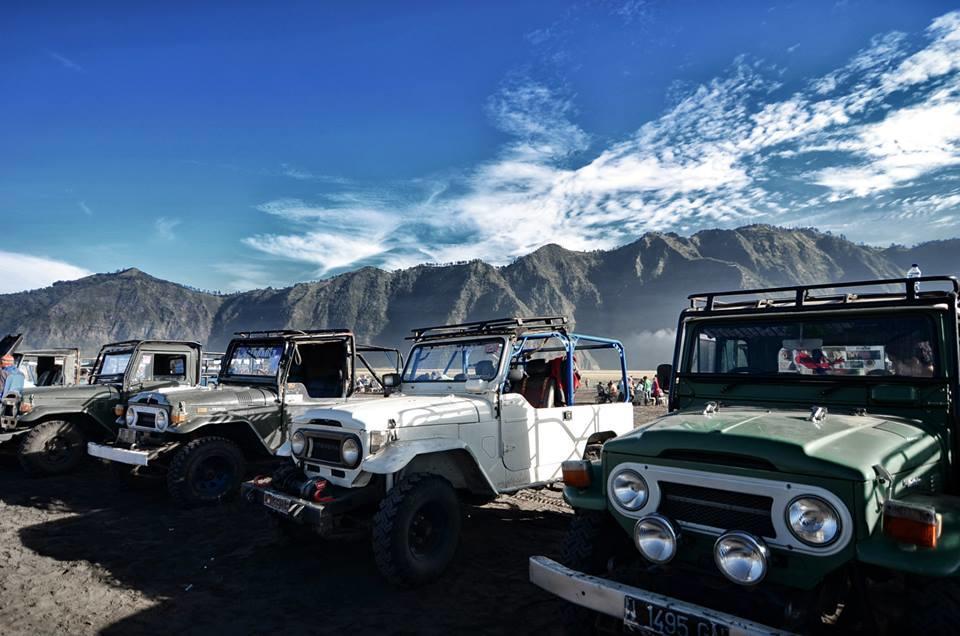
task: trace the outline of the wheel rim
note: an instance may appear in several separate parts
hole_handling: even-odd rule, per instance
[[[234,471],[232,464],[229,460],[221,456],[212,456],[201,460],[197,465],[194,472],[194,490],[203,497],[214,497],[222,495],[228,491],[233,481]]]
[[[44,448],[45,454],[51,464],[61,464],[67,462],[72,456],[73,452],[77,445],[68,437],[57,435],[45,443]]]
[[[443,507],[435,503],[423,505],[412,517],[408,536],[411,554],[418,559],[424,559],[429,558],[441,550],[445,543],[449,523]]]

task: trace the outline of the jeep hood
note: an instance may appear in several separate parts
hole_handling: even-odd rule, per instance
[[[22,393],[23,399],[27,399],[32,395],[35,406],[40,406],[46,403],[58,403],[65,401],[87,402],[91,400],[120,396],[116,387],[104,384],[82,384],[80,385],[25,388]]]
[[[182,402],[188,410],[198,407],[217,407],[262,406],[277,399],[276,392],[264,388],[249,386],[222,385],[215,389],[182,386],[168,387],[138,393],[130,399],[130,403],[168,405],[175,405]]]
[[[873,466],[879,464],[893,474],[939,460],[942,452],[940,438],[913,422],[862,416],[827,414],[824,420],[816,423],[809,421],[809,413],[798,411],[771,412],[753,409],[725,410],[708,415],[680,412],[666,416],[643,428],[607,442],[603,451],[612,453],[737,465],[740,457],[743,466],[755,468],[765,463],[780,472],[862,481],[874,478]]]
[[[357,430],[379,430],[386,429],[390,420],[394,421],[397,428],[416,426],[448,424],[467,424],[479,422],[482,413],[486,419],[493,416],[489,401],[483,399],[450,395],[446,396],[392,396],[387,398],[353,401],[338,405],[309,409],[296,419],[299,426],[314,420],[336,420],[342,427]]]

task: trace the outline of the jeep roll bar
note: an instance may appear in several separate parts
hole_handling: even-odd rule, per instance
[[[614,349],[619,355],[621,375],[621,382],[624,389],[622,395],[624,402],[632,402],[632,397],[628,380],[627,366],[624,347],[620,341],[613,339],[574,333],[569,333],[564,330],[559,331],[523,333],[511,352],[511,359],[523,354],[527,342],[534,340],[547,340],[555,338],[561,342],[563,346],[545,347],[537,348],[533,352],[565,352],[571,363],[566,365],[566,382],[570,395],[566,395],[567,406],[575,406],[574,375],[574,366],[572,362],[576,351],[581,350]],[[581,341],[592,343],[585,346],[579,346]]]
[[[342,329],[293,330],[289,329],[250,331],[243,331],[235,332],[234,336],[245,339],[256,338],[283,338],[313,336],[327,336],[331,337],[344,336],[353,336],[353,331]]]
[[[566,332],[567,317],[559,316],[540,316],[538,317],[513,317],[418,328],[412,330],[413,335],[405,339],[417,341],[431,339],[474,335],[511,334],[517,337],[526,332],[546,331],[555,332]]]
[[[397,359],[397,364],[396,373],[401,372],[404,366],[404,361],[403,356],[399,349],[374,345],[357,344],[356,347],[356,357],[370,373],[380,386],[383,387],[383,382],[363,355],[363,353],[392,353],[396,355]]]
[[[940,291],[918,292],[915,283],[936,282],[951,284],[953,296],[960,295],[960,281],[954,276],[928,276],[915,278],[886,279],[778,287],[693,294],[687,297],[690,302],[689,310],[707,312],[721,310],[802,307],[808,303],[830,304],[835,303],[897,301],[913,302],[947,296],[949,292]],[[892,291],[872,293],[850,293],[814,296],[809,293],[814,290],[833,290],[882,286],[902,286],[903,292]],[[717,302],[717,297],[754,296],[754,299],[731,302]],[[778,293],[783,294],[790,293],[793,297],[775,298],[766,298],[761,296]]]

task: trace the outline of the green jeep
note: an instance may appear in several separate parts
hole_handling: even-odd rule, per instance
[[[76,468],[86,458],[86,445],[89,440],[111,439],[116,433],[116,408],[130,396],[143,390],[182,385],[193,385],[198,382],[201,344],[189,342],[150,340],[132,340],[104,345],[100,351],[88,384],[26,388],[21,392],[4,396],[0,408],[0,444],[20,437],[18,456],[24,470],[35,475],[64,473]]]
[[[530,581],[567,601],[572,620],[644,633],[689,636],[794,632],[955,633],[960,623],[960,502],[956,465],[958,413],[958,281],[951,276],[779,288],[694,295],[680,317],[673,365],[664,365],[671,413],[605,444],[600,461],[571,461],[564,464],[565,498],[576,511],[559,563],[541,556],[530,558]]]
[[[237,333],[216,365],[219,369],[217,378],[205,385],[145,391],[130,397],[118,422],[116,439],[87,445],[87,453],[109,464],[123,478],[139,475],[164,477],[172,500],[183,506],[220,503],[237,492],[249,462],[272,461],[275,455],[290,456],[287,426],[290,419],[308,408],[339,403],[354,395],[358,362],[380,383],[380,378],[366,357],[378,353],[396,372],[402,364],[402,358],[396,349],[356,344],[354,333],[345,329],[320,330],[280,330]]]

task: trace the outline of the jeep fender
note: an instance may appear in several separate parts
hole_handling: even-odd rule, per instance
[[[897,498],[906,501],[933,506],[942,517],[941,535],[938,539],[936,548],[930,549],[921,548],[913,550],[903,548],[896,542],[883,534],[881,523],[877,523],[871,536],[857,545],[857,556],[859,561],[889,570],[929,577],[947,577],[960,575],[960,497],[942,494],[936,495],[921,495],[917,494]]]
[[[185,425],[177,428],[173,436],[182,439],[192,439],[196,437],[211,436],[219,436],[229,439],[240,446],[244,453],[249,456],[264,455],[274,455],[275,451],[268,446],[251,422],[245,419],[231,419],[222,421],[202,420],[196,420]],[[166,433],[171,434],[171,428]]]
[[[427,439],[398,441],[392,442],[373,458],[362,463],[362,469],[366,472],[374,474],[391,475],[409,469],[409,472],[428,472],[441,475],[448,479],[456,488],[469,490],[476,494],[496,496],[499,492],[467,444],[458,439],[433,438]]]
[[[61,419],[78,423],[85,428],[89,427],[87,434],[93,436],[98,432],[103,435],[115,435],[115,427],[101,421],[86,411],[68,407],[58,408],[45,405],[34,408],[30,413],[19,415],[17,419],[17,426],[32,427],[44,421],[55,419]]]

